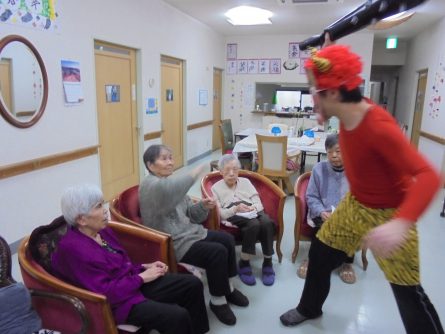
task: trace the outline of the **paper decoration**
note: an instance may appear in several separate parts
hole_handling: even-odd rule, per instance
[[[206,106],[208,103],[208,90],[199,90],[199,105]]]
[[[281,59],[271,59],[270,62],[270,74],[280,74],[281,72]]]
[[[256,59],[250,59],[252,60],[248,60],[248,73],[251,74],[257,74],[258,72],[258,60]]]
[[[156,98],[148,98],[147,101],[146,114],[152,115],[158,113],[158,99]]]
[[[259,64],[258,73],[261,74],[269,74],[269,70],[270,64],[269,59],[261,59],[259,60]]]
[[[235,60],[229,60],[231,61],[227,61],[226,68],[226,73],[229,75],[237,74],[237,61]]]
[[[248,72],[248,60],[242,59],[237,61],[238,63],[237,70],[238,74],[247,74]]]
[[[295,42],[290,42],[289,45],[288,54],[288,58],[291,59],[295,59],[299,58],[300,55],[299,44]]]

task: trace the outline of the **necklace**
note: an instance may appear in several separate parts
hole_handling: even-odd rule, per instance
[[[108,251],[112,253],[117,253],[117,251],[110,246],[103,238],[101,241],[102,247],[106,249]]]

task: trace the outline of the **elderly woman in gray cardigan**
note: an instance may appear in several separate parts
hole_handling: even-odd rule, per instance
[[[225,324],[233,326],[236,322],[236,318],[228,303],[240,306],[247,306],[249,302],[246,296],[232,286],[232,278],[236,276],[237,270],[234,239],[229,233],[208,230],[200,224],[207,216],[209,209],[215,207],[214,199],[203,199],[194,205],[187,193],[202,170],[201,166],[182,176],[172,176],[174,165],[171,149],[164,145],[152,145],[145,152],[143,157],[145,165],[149,173],[139,186],[139,199],[143,225],[171,234],[177,261],[197,266],[205,269],[210,293],[210,308],[219,320]]]
[[[343,162],[338,141],[338,134],[331,134],[326,138],[325,145],[328,160],[320,162],[314,166],[306,193],[306,199],[308,207],[308,224],[318,231],[321,226],[330,216],[335,208],[350,188],[344,173]],[[352,265],[355,256],[347,258],[339,270],[339,277],[346,283],[352,284],[357,280]],[[307,259],[302,262],[297,272],[298,277],[305,279],[308,265]]]

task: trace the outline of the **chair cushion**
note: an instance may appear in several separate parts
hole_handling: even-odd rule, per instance
[[[128,189],[121,193],[119,197],[119,210],[123,216],[133,221],[138,223],[142,223],[141,212],[140,214],[139,195],[139,186],[137,185]]]
[[[59,241],[66,233],[68,226],[63,216],[60,216],[52,221],[50,224],[38,227],[32,233],[29,240],[29,248],[32,258],[49,273],[54,274],[51,265],[51,258],[52,254],[57,247]]]

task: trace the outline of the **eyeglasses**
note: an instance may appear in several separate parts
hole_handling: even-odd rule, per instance
[[[320,92],[328,90],[326,89],[328,88],[322,89],[317,89],[316,87],[312,86],[309,89],[309,90],[312,95],[315,95]]]

